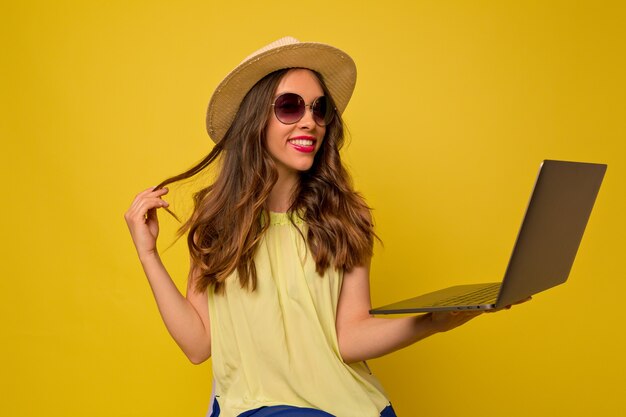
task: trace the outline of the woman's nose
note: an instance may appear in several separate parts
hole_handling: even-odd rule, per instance
[[[311,107],[308,104],[305,108],[305,111],[303,116],[298,123],[299,127],[306,128],[310,129],[316,126],[313,116],[313,112]]]

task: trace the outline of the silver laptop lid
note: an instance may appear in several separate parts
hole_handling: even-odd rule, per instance
[[[569,274],[607,167],[605,164],[600,164],[545,160],[540,169],[505,275],[495,308],[506,306],[566,281]]]

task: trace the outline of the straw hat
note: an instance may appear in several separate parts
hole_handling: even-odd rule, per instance
[[[334,100],[339,113],[343,113],[349,101],[354,89],[356,81],[356,67],[354,62],[346,53],[332,46],[320,43],[301,42],[292,37],[284,37],[256,51],[245,59],[233,70],[226,77],[218,86],[214,92],[209,103],[206,120],[207,131],[212,140],[217,143],[222,139],[233,121],[241,102],[250,89],[260,80],[267,75],[278,70],[288,68],[305,68],[313,70],[322,75],[324,81]]]

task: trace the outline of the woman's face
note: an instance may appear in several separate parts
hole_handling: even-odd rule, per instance
[[[278,120],[272,108],[269,120],[266,129],[266,142],[267,150],[277,165],[279,177],[296,176],[298,172],[305,171],[311,168],[314,158],[322,143],[327,127],[317,125],[314,120],[309,105],[313,103],[315,99],[324,95],[323,89],[314,73],[306,69],[293,69],[286,73],[278,85],[274,95],[273,101],[283,93],[295,93],[302,97],[307,105],[304,117],[294,124],[285,124]]]

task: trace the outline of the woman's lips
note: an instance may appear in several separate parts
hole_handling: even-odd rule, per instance
[[[311,136],[297,136],[299,137],[289,138],[288,142],[296,151],[304,153],[310,153],[314,151],[315,147],[316,139]]]

